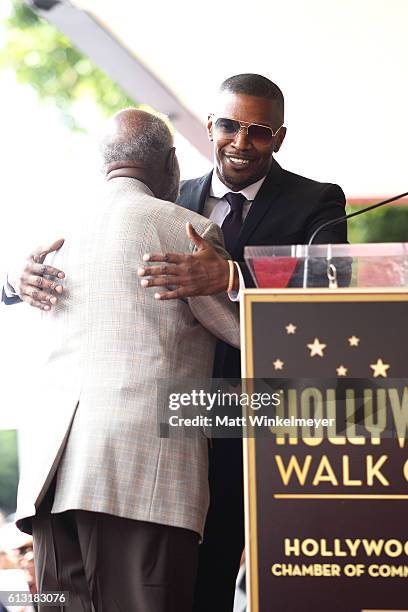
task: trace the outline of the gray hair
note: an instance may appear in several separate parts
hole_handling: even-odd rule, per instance
[[[120,135],[110,132],[101,139],[99,148],[101,153],[104,167],[110,164],[129,161],[139,162],[147,166],[153,166],[158,159],[163,159],[173,145],[173,137],[168,127],[164,121],[158,117],[149,113],[149,117],[145,118],[142,126],[127,123],[125,128],[122,127]]]

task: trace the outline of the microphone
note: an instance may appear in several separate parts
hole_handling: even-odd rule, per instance
[[[327,221],[319,226],[312,234],[306,247],[305,260],[303,278],[303,288],[307,288],[309,267],[309,249],[316,237],[322,230],[330,226],[336,225],[356,216],[398,200],[408,195],[408,192],[406,192],[372,205],[353,213],[344,215],[338,218]],[[330,271],[328,269],[328,277]]]
[[[353,213],[342,216],[336,219],[329,220],[318,227],[312,234],[310,238],[307,246],[311,246],[313,242],[316,237],[321,231],[327,227],[338,224],[353,217],[357,216],[369,211],[390,203],[400,199],[406,196],[408,196],[408,192],[403,193],[383,201],[360,210]]]

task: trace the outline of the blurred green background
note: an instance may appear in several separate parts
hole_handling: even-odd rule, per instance
[[[16,507],[16,499],[18,479],[18,463],[17,440],[17,432],[14,430],[0,430],[0,510],[3,510],[7,514],[14,512]]]
[[[47,22],[39,17],[26,5],[16,0],[10,3],[11,8],[9,16],[2,22],[5,29],[4,44],[0,51],[0,69],[12,68],[15,72],[18,83],[27,84],[34,88],[42,101],[54,103],[61,110],[61,117],[65,124],[74,130],[84,130],[75,111],[75,103],[86,98],[92,99],[98,106],[104,115],[108,116],[125,107],[135,106],[135,101],[131,99],[103,72],[71,44],[69,40]]]
[[[386,206],[373,211],[350,220],[348,226],[349,242],[354,243],[379,242],[408,242],[408,206],[395,206]],[[355,212],[362,207],[348,206],[347,213]]]

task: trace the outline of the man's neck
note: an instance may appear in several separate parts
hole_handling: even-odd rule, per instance
[[[214,197],[220,198],[224,197],[227,192],[231,190],[225,182],[219,178],[218,174],[214,172],[212,177],[212,181],[210,187],[210,195]],[[253,201],[258,193],[266,177],[262,177],[262,178],[241,189],[234,189],[235,192],[239,192],[243,194],[248,201]]]
[[[154,194],[154,191],[151,185],[151,182],[146,173],[144,169],[139,166],[133,165],[123,166],[113,167],[111,166],[106,175],[106,179],[109,181],[115,178],[131,178],[139,181],[148,187],[150,191]]]
[[[146,176],[144,171],[140,167],[134,166],[119,166],[117,167],[110,167],[106,175],[107,180],[110,180],[114,178],[120,177],[133,178],[138,180],[142,182],[146,182]]]

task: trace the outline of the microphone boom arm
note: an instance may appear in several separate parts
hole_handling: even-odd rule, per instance
[[[408,196],[408,192],[406,192],[398,195],[365,208],[355,212],[326,222],[317,228],[312,234],[307,245],[311,246],[313,242],[316,237],[320,232],[322,230],[328,226],[332,225],[336,225],[346,220],[364,213],[379,207],[390,203],[400,199],[406,196]]]

